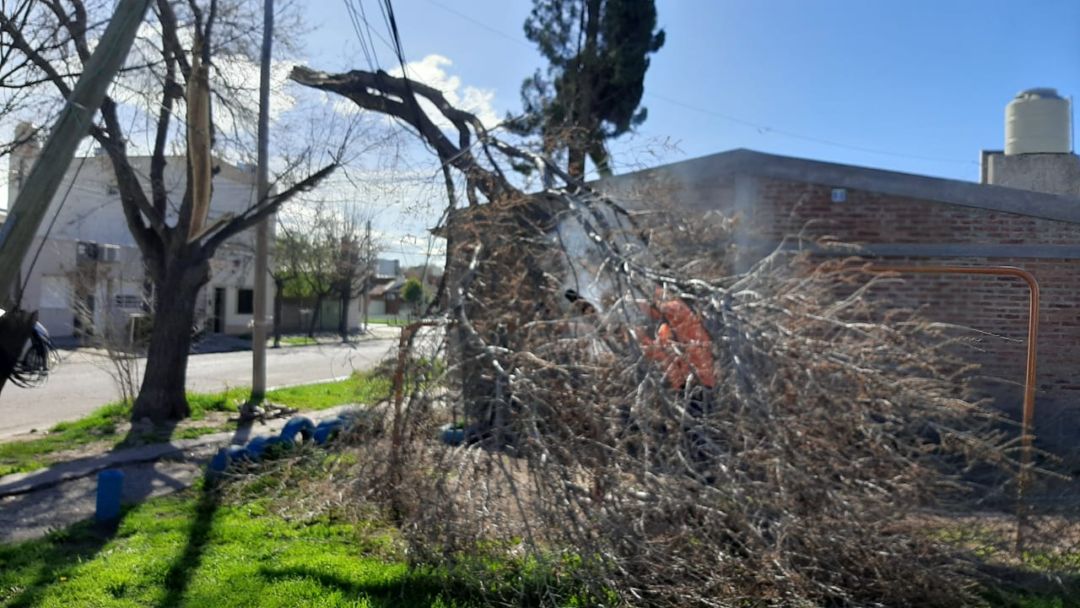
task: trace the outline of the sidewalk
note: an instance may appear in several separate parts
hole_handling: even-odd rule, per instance
[[[250,351],[252,347],[250,337],[219,334],[211,334],[192,344],[191,354],[205,354]],[[351,335],[348,343],[353,344],[382,339],[397,338],[400,334],[401,327],[375,324],[371,324],[367,333]],[[81,345],[73,338],[62,338],[55,341],[57,346],[68,356],[78,354],[104,358],[108,356],[108,352],[103,348]],[[295,348],[299,347],[342,343],[340,335],[333,333],[318,333],[314,339],[316,344],[291,344],[284,342],[286,338],[306,337],[306,334],[285,334],[280,348]],[[273,348],[273,339],[272,334],[268,340],[268,348]]]
[[[281,418],[265,423],[257,423],[242,437],[231,431],[188,440],[181,440],[116,451],[89,458],[58,464],[44,470],[0,477],[0,543],[8,543],[42,537],[50,531],[63,528],[94,515],[96,497],[96,473],[107,468],[119,468],[125,473],[123,503],[128,504],[171,493],[190,486],[202,474],[206,465],[219,448],[234,442],[243,443],[258,435],[277,434],[289,419]],[[358,406],[346,405],[320,411],[308,416],[316,423]]]

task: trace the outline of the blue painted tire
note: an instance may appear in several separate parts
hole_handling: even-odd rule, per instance
[[[265,446],[263,450],[264,454],[273,449],[286,450],[290,449],[295,445],[291,440],[285,439],[279,436],[271,436],[266,441],[264,445]]]
[[[117,521],[120,516],[124,477],[123,471],[118,469],[107,469],[98,473],[97,482],[97,487],[95,517],[96,521],[103,524]]]
[[[222,472],[227,468],[228,464],[227,454],[226,452],[227,448],[220,448],[211,460],[209,464],[209,470],[213,472]]]
[[[210,465],[210,470],[214,472],[224,472],[236,461],[248,458],[247,450],[242,446],[232,445],[219,449],[219,450],[212,459]]]
[[[316,428],[314,424],[309,418],[298,416],[289,420],[283,428],[280,434],[281,438],[292,443],[296,443],[296,436],[299,434],[303,442],[307,442],[311,441]]]
[[[268,446],[271,436],[257,436],[251,440],[247,446],[246,450],[248,457],[257,462],[262,456]]]
[[[316,444],[323,445],[343,430],[344,424],[339,418],[332,418],[327,420],[322,421],[316,428],[313,435],[313,439]]]

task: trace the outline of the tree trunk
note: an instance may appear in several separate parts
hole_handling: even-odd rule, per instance
[[[585,166],[586,154],[583,145],[578,142],[576,136],[571,136],[572,140],[568,146],[568,164],[567,173],[572,177],[576,179],[583,180],[585,176]]]
[[[148,418],[156,424],[183,419],[190,414],[185,392],[187,365],[190,351],[198,291],[209,278],[209,267],[207,263],[175,258],[164,277],[156,286],[154,317],[143,382],[132,411],[132,421]]]
[[[340,301],[341,303],[339,317],[339,333],[343,342],[347,342],[349,333],[348,320],[348,309],[351,302],[351,296],[349,288],[347,287],[340,292]]]
[[[589,152],[589,156],[596,168],[598,175],[602,178],[607,177],[611,177],[613,174],[610,164],[610,156],[602,139],[600,138],[594,138]]]
[[[311,321],[309,326],[308,337],[314,340],[316,328],[321,316],[321,306],[325,296],[319,294],[316,299]]]
[[[282,294],[284,287],[284,281],[280,279],[274,278],[275,288],[274,305],[273,320],[274,348],[280,348],[281,334],[281,318],[283,310]]]

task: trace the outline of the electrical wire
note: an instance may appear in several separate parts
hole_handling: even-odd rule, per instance
[[[646,92],[645,95],[673,105],[756,129],[759,133],[764,135],[773,134],[823,145],[872,154],[933,162],[969,164],[978,164],[977,161],[918,155],[879,149],[849,144],[775,128],[768,125],[746,120],[738,117],[703,108],[653,92]]]
[[[22,284],[19,290],[15,308],[20,308],[23,296],[27,287],[34,268],[42,250],[61,212],[64,207],[88,157],[83,155],[72,178],[48,226],[40,241],[28,268]]]
[[[368,39],[365,39],[361,29],[361,18],[351,0],[342,0],[348,13],[355,33],[360,43],[361,49],[369,67],[372,71],[376,71],[377,59],[373,43],[369,51]]]
[[[708,109],[646,90],[646,96],[686,109],[755,129],[762,135],[775,135],[815,143],[821,145],[878,155],[932,162],[977,165],[977,161],[918,155],[850,144],[773,127],[769,125]],[[441,2],[434,0],[427,0],[427,2],[479,27],[518,44],[531,48],[531,46],[520,38],[487,24]]]

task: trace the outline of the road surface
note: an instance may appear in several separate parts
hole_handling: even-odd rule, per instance
[[[23,389],[7,384],[0,395],[0,438],[29,432],[33,429],[46,430],[58,422],[83,417],[98,407],[118,399],[118,391],[108,371],[109,361],[101,355],[77,350],[62,352],[63,362],[51,373],[46,385],[32,389]],[[393,338],[382,338],[345,345],[337,344],[269,349],[267,357],[267,379],[271,387],[329,380],[349,375],[352,371],[369,368],[385,357],[398,342]],[[251,372],[251,351],[191,355],[188,369],[188,390],[200,392],[214,392],[230,387],[250,386]]]

